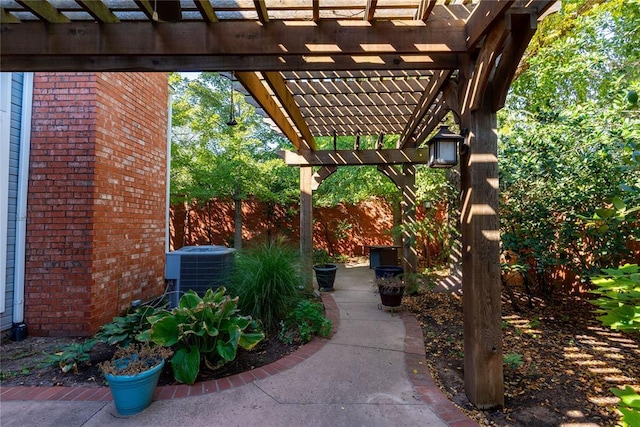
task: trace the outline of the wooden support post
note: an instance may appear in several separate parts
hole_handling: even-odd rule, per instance
[[[413,274],[417,272],[417,256],[415,232],[416,214],[416,208],[415,204],[416,198],[415,175],[415,165],[411,164],[403,164],[403,173],[404,177],[402,189],[402,222],[405,227],[402,236],[402,265],[405,273]]]
[[[312,189],[313,166],[302,166],[300,169],[300,244],[301,266],[302,284],[308,292],[313,292],[313,230]]]
[[[464,327],[464,376],[466,393],[471,403],[481,409],[504,406],[504,394],[501,325],[501,300],[499,250],[500,240],[498,210],[497,115],[491,110],[491,95],[485,94],[484,101],[477,110],[466,112],[462,119],[462,127],[470,130],[466,139],[469,144],[468,154],[461,158],[461,184],[462,198],[461,217]]]

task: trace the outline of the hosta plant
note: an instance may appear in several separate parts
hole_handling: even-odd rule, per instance
[[[149,338],[158,345],[174,348],[175,352],[171,360],[171,365],[174,377],[177,381],[193,385],[203,365],[212,370],[220,367],[226,363],[235,359],[238,347],[250,350],[265,337],[257,323],[249,316],[241,316],[237,307],[238,299],[227,296],[225,287],[221,287],[216,291],[209,289],[202,298],[192,290],[182,296],[177,307],[171,310],[148,317],[150,323]]]

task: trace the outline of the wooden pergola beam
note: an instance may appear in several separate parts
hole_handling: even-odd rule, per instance
[[[492,90],[494,91],[492,110],[497,111],[503,107],[511,82],[523,55],[531,39],[535,33],[537,26],[536,14],[515,15],[507,14],[511,31],[497,65],[495,74],[492,81]]]
[[[422,55],[400,55],[396,54],[374,55],[340,55],[319,57],[302,55],[193,55],[187,54],[178,56],[174,55],[81,55],[71,54],[46,56],[47,61],[43,61],[44,56],[32,55],[24,55],[17,51],[9,52],[2,51],[0,58],[0,68],[4,71],[171,71],[179,70],[184,71],[289,71],[293,69],[304,69],[310,71],[327,71],[356,69],[361,70],[403,70],[410,68],[415,70],[454,69],[458,68],[460,63],[457,55],[438,54]],[[4,45],[4,32],[0,40],[0,50]]]
[[[238,80],[252,95],[265,111],[282,131],[291,142],[297,150],[304,147],[304,144],[297,132],[291,125],[282,111],[275,102],[271,95],[266,89],[262,83],[260,78],[257,73],[249,72],[236,72],[235,74]]]
[[[322,183],[330,176],[337,171],[337,166],[322,166],[313,174],[312,179],[312,191],[317,190]]]
[[[503,19],[492,28],[487,35],[480,53],[475,61],[476,71],[473,76],[473,80],[467,88],[463,102],[461,114],[465,114],[465,108],[478,109],[481,103],[484,102],[485,90],[494,69],[498,57],[509,34],[509,30],[504,19]]]
[[[350,166],[377,165],[406,164],[425,164],[429,162],[428,148],[418,148],[416,149],[408,148],[403,150],[393,149],[371,150],[325,150],[292,152],[294,151],[283,151],[282,156],[286,164],[292,166]]]
[[[466,31],[468,35],[467,40],[467,46],[468,50],[474,49],[484,37],[489,29],[503,17],[506,12],[513,4],[515,0],[482,0],[474,9],[467,20],[466,27]]]
[[[288,89],[281,75],[275,72],[264,72],[263,75],[266,81],[280,102],[280,103],[287,113],[289,117],[302,136],[303,139],[306,143],[304,148],[313,150],[317,149],[315,139],[311,133],[308,126],[300,112],[299,108],[294,101],[292,94]]]
[[[416,24],[400,24],[394,21],[377,21],[367,24],[356,25],[349,21],[321,21],[317,23],[290,25],[282,21],[273,21],[265,26],[253,22],[237,21],[220,21],[214,24],[203,22],[185,22],[163,23],[123,21],[113,26],[99,26],[92,22],[73,21],[65,25],[48,25],[42,21],[3,25],[0,42],[2,55],[90,55],[96,53],[96,46],[100,46],[100,55],[110,56],[163,55],[190,56],[207,55],[211,56],[262,55],[302,55],[306,57],[329,57],[358,55],[372,58],[379,55],[426,55],[440,53],[462,53],[467,51],[464,23],[455,21],[447,22],[438,21]],[[51,20],[68,19],[46,2],[34,2],[33,7]],[[350,69],[356,68],[355,62]]]

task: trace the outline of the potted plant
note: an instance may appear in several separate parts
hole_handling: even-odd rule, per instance
[[[316,264],[313,268],[315,273],[318,286],[321,291],[329,291],[333,290],[334,283],[337,269],[339,265],[330,263],[323,263],[321,264]]]
[[[378,308],[387,307],[399,307],[401,304],[405,289],[405,283],[401,276],[385,275],[387,276],[375,277],[375,285],[377,286],[381,299],[381,303]]]
[[[152,347],[148,344],[131,344],[126,347],[119,347],[111,360],[101,363],[99,366],[108,382],[117,412],[121,415],[128,416],[138,413],[147,408],[151,403],[154,391],[167,357],[171,356],[172,352],[169,348],[158,346]]]

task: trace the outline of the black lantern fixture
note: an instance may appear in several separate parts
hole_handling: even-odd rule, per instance
[[[238,123],[235,117],[235,111],[233,95],[234,95],[233,84],[233,73],[232,76],[231,80],[230,97],[230,106],[229,119],[226,123],[227,126],[236,126]]]
[[[428,141],[429,153],[429,166],[435,168],[450,168],[454,166],[458,163],[458,142],[462,143],[464,139],[461,135],[454,133],[448,129],[448,126],[442,125],[437,133]]]

